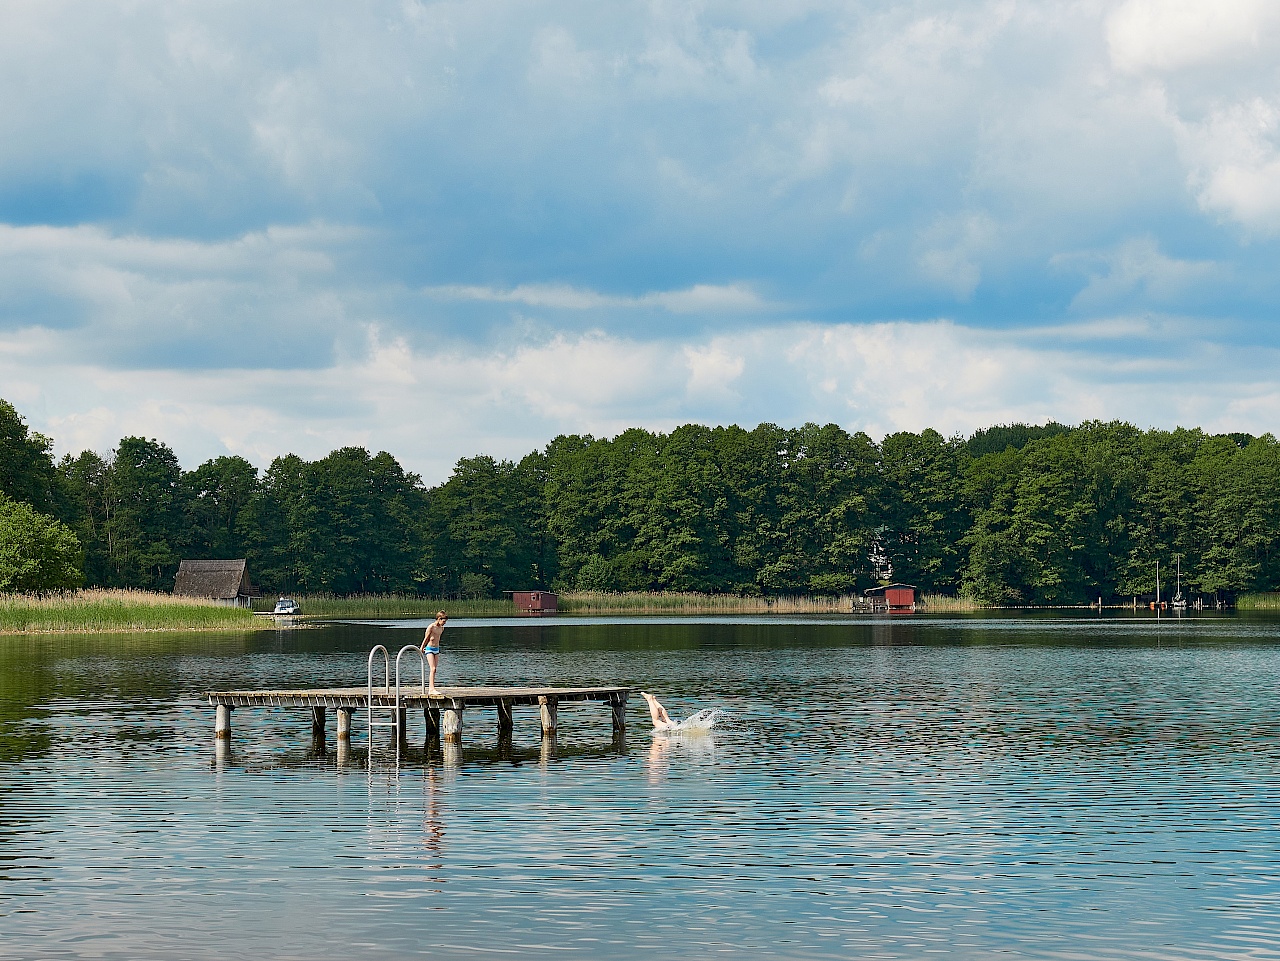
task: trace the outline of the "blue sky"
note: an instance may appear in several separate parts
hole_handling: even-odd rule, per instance
[[[164,438],[188,466],[226,452],[263,464],[289,450],[311,458],[348,443],[389,450],[434,483],[470,453],[518,456],[564,431],[609,434],[631,425],[832,421],[873,434],[932,426],[951,434],[1010,420],[1122,418],[1147,426],[1273,431],[1280,408],[1275,317],[1280,301],[1280,7],[1260,0],[697,3],[170,3],[15,2],[0,8],[0,392],[65,451],[109,450],[124,433]]]

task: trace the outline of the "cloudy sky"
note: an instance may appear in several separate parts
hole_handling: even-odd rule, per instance
[[[1099,418],[1263,433],[1280,423],[1280,6],[1270,0],[928,0],[671,2],[233,2],[0,0],[0,393],[64,451],[110,450],[125,433],[165,439],[187,467],[224,452],[265,464],[288,450],[313,458],[348,443],[389,450],[432,483],[470,453],[518,456],[562,432],[612,433],[631,425],[829,421],[873,434],[932,426],[950,434],[1000,422]]]

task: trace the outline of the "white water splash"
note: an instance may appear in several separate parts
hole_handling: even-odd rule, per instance
[[[692,734],[709,732],[718,725],[722,724],[729,719],[729,714],[723,710],[707,708],[699,710],[689,717],[681,721],[655,728],[655,733],[678,734]]]

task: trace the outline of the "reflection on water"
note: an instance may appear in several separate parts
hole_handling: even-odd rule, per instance
[[[657,692],[675,718],[719,710],[714,725],[654,734],[639,698],[629,706],[629,737],[616,739],[604,706],[562,704],[558,737],[541,739],[536,711],[516,714],[513,736],[500,739],[492,714],[468,711],[463,745],[439,744],[412,715],[408,743],[368,742],[360,714],[351,739],[313,738],[307,710],[237,710],[232,742],[216,742],[203,689],[359,684],[370,644],[399,638],[367,624],[221,639],[184,636],[6,639],[0,660],[0,956],[20,958],[429,957],[854,957],[1213,958],[1280,955],[1280,626],[1268,620],[916,620],[902,621],[779,620],[750,622],[452,625],[443,665],[447,683],[622,683]]]

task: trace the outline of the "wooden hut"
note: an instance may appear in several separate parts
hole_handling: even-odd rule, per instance
[[[260,594],[250,583],[245,559],[225,560],[181,560],[175,580],[174,595],[209,599],[225,605],[249,608],[252,598]]]
[[[512,591],[512,596],[517,612],[526,615],[553,615],[558,613],[558,594],[542,591]]]
[[[896,583],[873,588],[865,592],[864,596],[873,612],[908,613],[916,611],[916,586]]]

